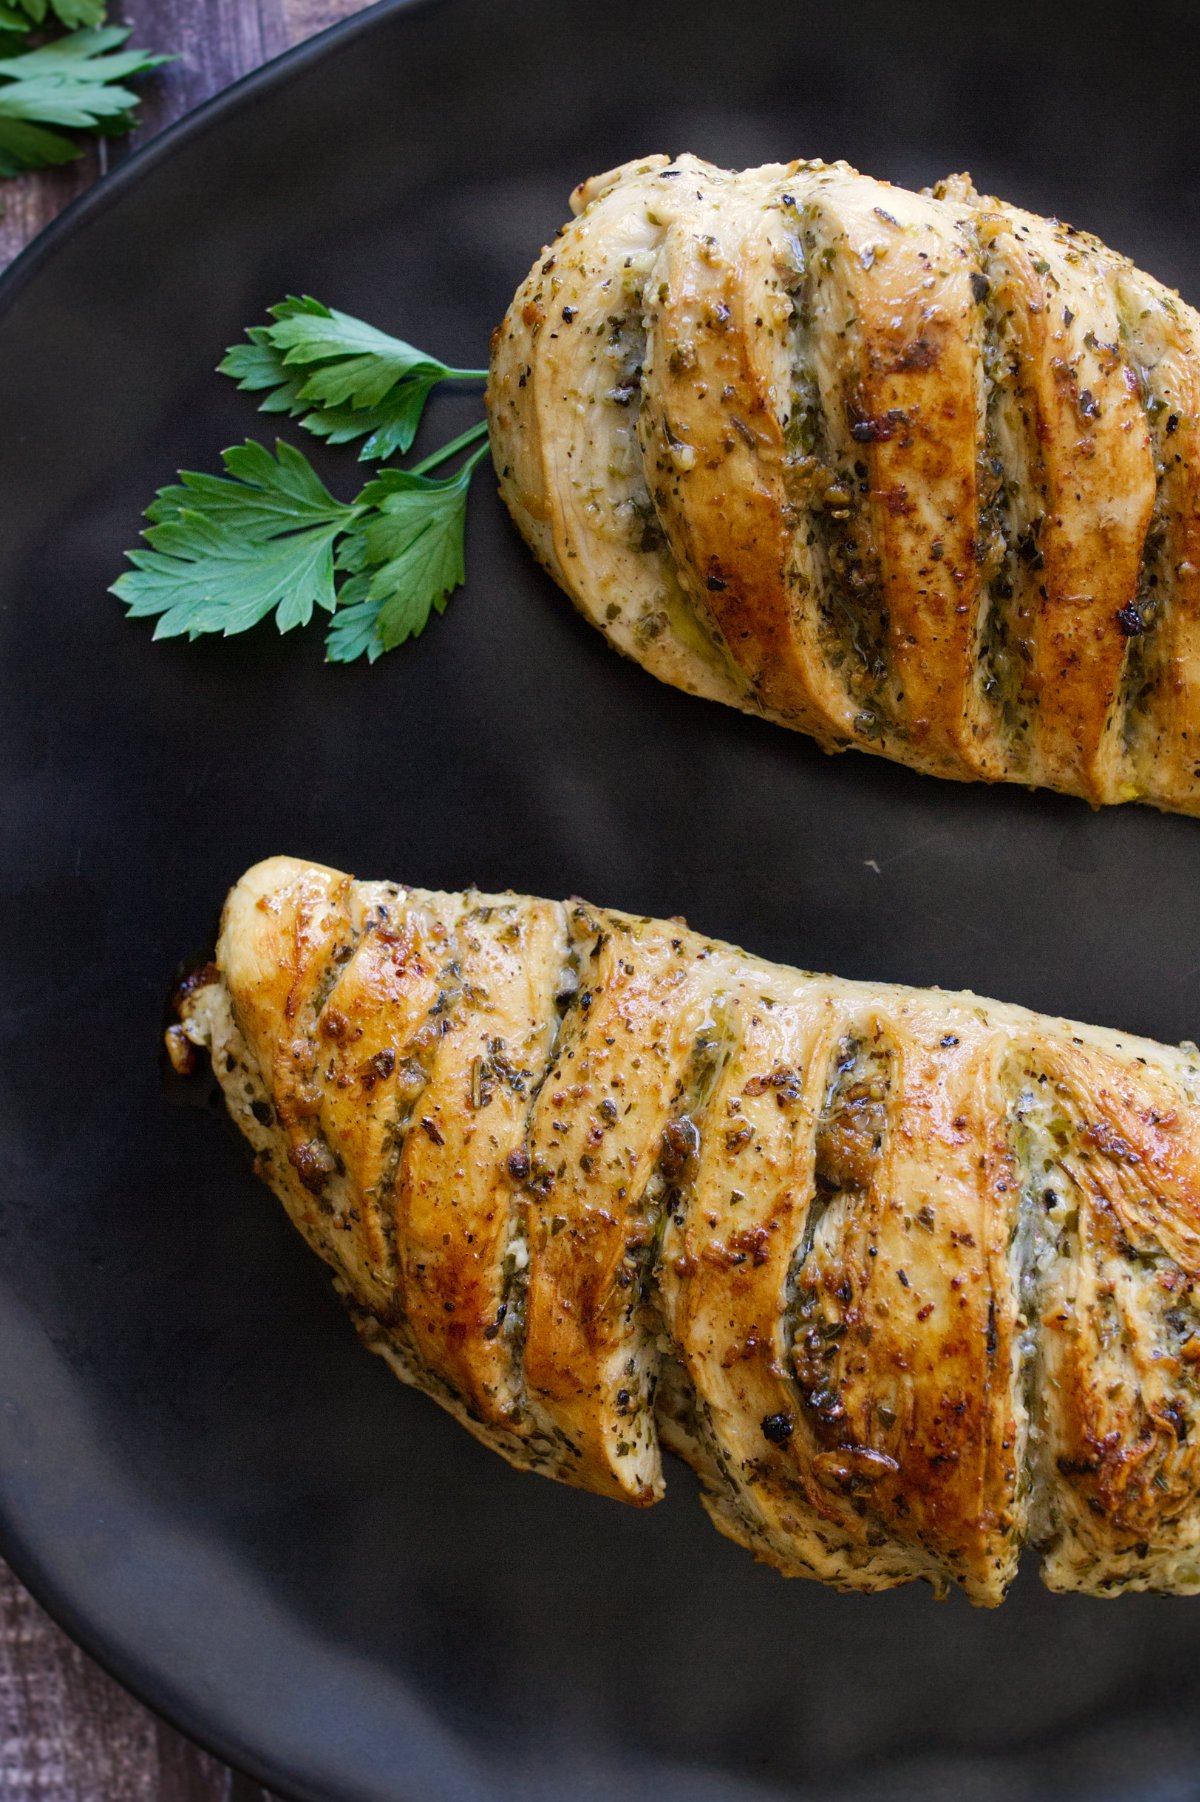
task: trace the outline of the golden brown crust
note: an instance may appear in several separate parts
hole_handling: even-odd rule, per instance
[[[1123,799],[1121,677],[1129,641],[1122,619],[1137,597],[1142,554],[1156,491],[1146,418],[1121,341],[1114,278],[1119,261],[1087,235],[1005,206],[979,211],[978,226],[994,302],[1007,324],[1004,349],[1029,445],[1028,467],[1034,503],[1026,571],[1013,622],[1031,708],[1029,776],[1045,785],[1083,794],[1096,803]]]
[[[467,909],[459,921],[444,1013],[435,1017],[439,1033],[411,1128],[405,1136],[395,1189],[395,1237],[402,1254],[404,1308],[415,1351],[426,1364],[439,1369],[482,1419],[507,1428],[521,1400],[500,1331],[505,1317],[515,1188],[508,1161],[524,1144],[530,1099],[545,1070],[553,1037],[554,1001],[564,950],[562,910],[554,904],[514,898]],[[492,1174],[480,1182],[471,1179],[480,1163]]]
[[[717,1526],[783,1571],[867,1591],[921,1577],[989,1606],[1001,1600],[1023,1541],[1039,1545],[1050,1586],[1107,1594],[1130,1588],[1200,1591],[1200,1056],[963,995],[836,981],[766,964],[672,923],[520,897],[420,892],[279,858],[250,870],[229,897],[215,966],[182,997],[183,1031],[205,1046],[262,1173],[311,1245],[332,1265],[368,1344],[512,1463],[641,1505],[662,1493],[658,1435],[696,1467]]]
[[[1131,787],[1167,806],[1194,812],[1200,753],[1200,721],[1193,698],[1200,689],[1200,485],[1194,473],[1200,466],[1200,319],[1179,297],[1132,267],[1124,267],[1117,281],[1123,335],[1139,378],[1149,419],[1159,489],[1147,539],[1138,596],[1125,621],[1131,636],[1125,687],[1125,725],[1132,766]]]
[[[837,546],[829,584],[849,594],[860,637],[873,651],[854,677],[861,710],[871,718],[876,747],[938,773],[964,778],[980,772],[971,726],[974,668],[971,652],[982,595],[976,545],[979,508],[977,455],[982,392],[981,315],[970,280],[975,266],[957,213],[942,203],[868,180],[841,166],[809,172],[791,199],[802,245],[805,280],[798,292],[798,357],[812,364],[816,389],[810,427],[818,463],[833,471],[838,486],[822,530]]]
[[[534,268],[498,333],[488,399],[502,494],[539,557],[609,640],[664,680],[808,732],[829,750],[855,746],[949,778],[1021,781],[1083,796],[1095,805],[1137,798],[1183,812],[1200,810],[1200,318],[1089,235],[977,194],[964,176],[918,196],[837,165],[803,161],[732,173],[686,156],[642,159],[576,190],[577,219]],[[628,337],[618,422],[596,350],[608,319]],[[632,503],[641,522],[636,539],[620,523]]]
[[[655,200],[667,224],[661,250],[645,284],[647,343],[638,429],[650,494],[684,587],[698,613],[710,619],[747,679],[754,702],[829,743],[848,729],[851,701],[821,659],[807,611],[793,602],[798,585],[812,575],[802,551],[793,544],[793,505],[788,492],[785,432],[789,394],[787,323],[791,310],[780,260],[788,228],[782,209],[771,204],[781,171],[763,171],[752,186],[689,160],[682,179]]]

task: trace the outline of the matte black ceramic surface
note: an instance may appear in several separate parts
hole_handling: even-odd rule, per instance
[[[1200,1796],[1200,1601],[1053,1599],[1028,1571],[999,1615],[932,1603],[924,1588],[856,1599],[781,1580],[714,1534],[678,1468],[663,1507],[642,1515],[512,1472],[358,1349],[325,1279],[216,1117],[166,1104],[157,1065],[162,1001],[178,959],[206,947],[223,891],[248,863],[277,849],[431,886],[502,885],[672,914],[773,957],[845,974],[959,986],[1171,1039],[1200,1033],[1200,822],[926,779],[855,755],[828,761],[800,738],[668,691],[611,654],[534,567],[485,481],[471,501],[468,588],[420,642],[370,668],[323,667],[319,635],[156,647],[106,594],[152,490],[180,465],[213,468],[224,444],[271,429],[210,368],[270,300],[303,289],[471,364],[579,177],[645,151],[689,149],[728,164],[819,153],[913,185],[968,166],[982,186],[1086,226],[1200,298],[1198,14],[1155,0],[1110,21],[1096,6],[828,5],[446,0],[387,8],[246,87],[144,157],[8,278],[0,314],[0,1519],[4,1550],[65,1623],[156,1706],[284,1791],[325,1802],[767,1802],[768,1798],[1164,1799]],[[438,402],[432,432],[465,424],[476,401]],[[320,462],[341,493],[356,479],[346,454]]]

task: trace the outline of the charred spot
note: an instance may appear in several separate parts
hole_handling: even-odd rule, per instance
[[[778,1103],[783,1107],[788,1102],[799,1098],[802,1091],[798,1073],[790,1067],[781,1065],[775,1067],[769,1074],[752,1077],[744,1086],[743,1094],[754,1097],[774,1089]]]
[[[887,1054],[865,1048],[859,1039],[845,1039],[839,1047],[826,1100],[819,1116],[815,1144],[815,1177],[818,1191],[828,1194],[843,1190],[862,1192],[869,1188],[886,1129]]]
[[[939,354],[938,348],[931,340],[922,336],[915,340],[900,353],[890,366],[893,373],[900,373],[916,370],[927,370],[933,367],[938,360]]]
[[[836,1429],[844,1419],[846,1412],[844,1404],[836,1390],[825,1389],[818,1391],[809,1398],[810,1405],[818,1416],[819,1423],[826,1429]]]
[[[1103,1153],[1117,1161],[1138,1166],[1142,1161],[1140,1155],[1131,1144],[1104,1120],[1085,1125],[1082,1137]]]
[[[329,1148],[322,1140],[316,1138],[288,1147],[288,1160],[296,1171],[303,1186],[314,1196],[320,1197],[329,1178],[337,1168],[336,1160]]]
[[[1179,1398],[1173,1398],[1163,1405],[1163,1416],[1172,1428],[1179,1443],[1186,1442],[1189,1430],[1189,1422],[1181,1406]]]
[[[1016,544],[1017,553],[1021,561],[1032,570],[1041,570],[1044,566],[1044,558],[1037,541],[1037,523],[1020,532]]]
[[[791,1440],[794,1429],[794,1417],[789,1413],[781,1413],[770,1414],[762,1419],[761,1426],[763,1436],[770,1442],[777,1445],[785,1445]]]
[[[851,436],[856,442],[863,443],[889,441],[910,424],[908,418],[902,409],[890,409],[884,414],[868,415],[852,401],[847,408]]]
[[[218,966],[213,961],[207,961],[183,977],[174,990],[172,997],[172,1003],[176,1011],[180,1010],[184,1002],[199,989],[209,986],[219,980]]]
[[[741,1229],[731,1235],[729,1242],[736,1263],[744,1263],[748,1258],[754,1267],[759,1267],[768,1261],[770,1236],[768,1229],[762,1226],[753,1228]]]
[[[691,1118],[685,1115],[667,1123],[663,1130],[660,1157],[660,1169],[667,1182],[673,1185],[692,1180],[698,1167],[701,1140],[699,1130]]]
[[[385,1048],[365,1061],[359,1074],[363,1086],[369,1093],[378,1082],[385,1080],[393,1073],[396,1065],[396,1055],[393,1049]]]
[[[1146,622],[1136,602],[1130,601],[1116,611],[1115,618],[1121,633],[1126,637],[1131,638],[1139,636],[1146,630]]]
[[[1097,1454],[1082,1458],[1078,1457],[1060,1456],[1056,1459],[1057,1468],[1062,1475],[1068,1477],[1094,1474],[1100,1467],[1101,1460]]]

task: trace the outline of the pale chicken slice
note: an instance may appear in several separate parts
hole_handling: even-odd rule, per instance
[[[401,1292],[407,1330],[418,1357],[441,1372],[479,1417],[498,1428],[541,1430],[531,1417],[506,1321],[525,1259],[518,1200],[527,1116],[548,1064],[557,1028],[555,1004],[566,962],[566,929],[562,906],[519,898],[470,897],[457,925],[445,984],[430,1022],[429,1072],[402,1143],[392,1211],[395,1242],[401,1249]]]
[[[1123,356],[1115,291],[1116,260],[1096,240],[1061,224],[986,200],[976,214],[984,265],[999,326],[999,352],[992,378],[1011,394],[1008,438],[999,447],[1011,488],[1021,490],[1023,512],[1010,565],[1014,592],[1003,613],[1003,680],[1018,692],[1027,751],[1026,780],[1080,793],[1096,804],[1128,798],[1133,789],[1126,776],[1120,698],[1129,637],[1124,623],[1138,593],[1143,550],[1155,498],[1155,477],[1147,424],[1132,372]]]
[[[1200,691],[1200,486],[1194,472],[1200,469],[1200,322],[1191,308],[1153,279],[1127,265],[1117,277],[1117,294],[1126,352],[1140,380],[1149,418],[1158,482],[1157,499],[1145,545],[1138,594],[1118,622],[1130,639],[1125,675],[1125,735],[1130,765],[1128,780],[1138,793],[1164,807],[1186,809],[1192,804],[1200,762],[1200,723],[1194,698]]]
[[[813,1211],[804,1254],[792,1273],[793,1366],[801,1397],[797,1430],[827,1507],[851,1550],[849,1565],[922,1568],[937,1588],[956,1582],[977,1602],[996,1604],[1014,1576],[1025,1517],[1021,1497],[1023,1404],[1017,1390],[1017,1307],[1007,1259],[1017,1208],[1004,1180],[1003,1099],[994,1076],[995,1026],[981,1008],[891,995],[872,1011],[843,1012],[815,1142]]]
[[[903,759],[942,775],[964,778],[986,773],[976,701],[974,653],[984,592],[977,543],[979,509],[978,446],[983,424],[983,320],[979,269],[959,212],[935,200],[868,179],[841,165],[801,170],[792,185],[806,272],[801,295],[797,356],[810,372],[801,446],[823,482],[819,529],[826,543],[830,582],[847,618],[860,732],[874,733],[881,752],[903,741]]]
[[[1037,1224],[1029,1261],[1029,1300],[1038,1325],[1034,1447],[1037,1505],[1033,1529],[1048,1547],[1043,1576],[1050,1587],[1104,1594],[1146,1589],[1200,1593],[1200,1219],[1196,1207],[1200,1170],[1200,1092],[1194,1072],[1133,1066],[1106,1048],[1051,1038],[1026,1057],[1016,1112],[1027,1203]]]
[[[815,983],[805,995],[789,994],[770,967],[750,973],[729,972],[729,988],[721,998],[723,1034],[729,1047],[718,1083],[696,1126],[696,1153],[673,1197],[657,1284],[663,1320],[694,1399],[697,1438],[710,1449],[722,1482],[709,1482],[706,1505],[718,1528],[785,1573],[851,1583],[853,1560],[799,1448],[797,1391],[792,1370],[791,1280],[813,1204],[813,1140],[825,1095],[828,1048],[837,1038],[836,1005],[829,990]],[[879,1589],[910,1574],[875,1557],[858,1586]],[[811,1049],[806,1065],[795,1059],[798,1044]]]
[[[656,1500],[663,1486],[652,1404],[660,1355],[645,1303],[664,1222],[665,1158],[673,1122],[685,1111],[719,973],[708,958],[697,959],[679,927],[579,906],[572,912],[571,929],[581,950],[578,985],[555,1060],[531,1113],[526,1144],[530,1201],[524,1355],[529,1390],[578,1458],[574,1480],[586,1487],[640,1502]]]
[[[310,1242],[322,1249],[330,1232],[337,1268],[354,1290],[385,1310],[394,1296],[394,1252],[375,1192],[398,1078],[385,1085],[357,1084],[360,1105],[346,1110],[351,1134],[352,1175],[330,1145],[325,1080],[327,1066],[344,1064],[343,1013],[326,1014],[330,995],[356,956],[387,965],[393,1015],[356,1052],[361,1067],[398,1034],[406,991],[418,990],[409,1018],[413,1031],[433,999],[412,926],[399,938],[380,939],[373,929],[380,907],[400,913],[402,891],[390,886],[351,885],[339,872],[290,860],[291,881],[273,864],[258,866],[231,894],[218,951],[231,993],[237,995],[235,1029],[266,1096],[257,1111],[273,1129],[273,1166],[289,1188],[293,1216]]]
[[[734,705],[743,705],[744,687],[717,636],[699,625],[684,596],[649,499],[635,434],[641,394],[643,286],[664,230],[659,210],[672,191],[662,178],[668,159],[653,156],[594,180],[578,197],[585,211],[546,248],[493,341],[493,367],[488,396],[493,441],[503,449],[499,470],[502,492],[543,564],[616,647],[674,686]]]
[[[1200,1055],[966,996],[842,981],[765,964],[674,923],[506,895],[428,893],[278,857],[248,872],[229,897],[215,961],[184,986],[172,1039],[204,1046],[263,1177],[333,1272],[368,1345],[511,1463],[642,1506],[662,1493],[658,1435],[696,1467],[716,1524],[780,1570],[862,1590],[920,1578],[989,1606],[1001,1600],[1023,1541],[1039,1548],[1050,1587],[1103,1595],[1131,1589],[1200,1593]]]
[[[819,643],[821,620],[810,602],[824,581],[806,531],[796,527],[788,433],[794,408],[790,290],[798,280],[795,224],[781,198],[787,167],[770,167],[739,178],[683,157],[668,205],[669,228],[646,283],[647,342],[639,432],[651,496],[697,612],[709,614],[748,677],[760,708],[830,744],[849,733],[858,704]]]
[[[727,1468],[748,1493],[762,1536],[717,1523],[783,1569],[864,1591],[890,1587],[920,1569],[937,1588],[957,1580],[976,1601],[997,1602],[1014,1573],[1022,1523],[1014,1310],[1006,1265],[1012,1207],[994,1207],[995,1158],[976,1154],[993,1080],[985,1061],[991,1035],[973,1010],[922,1018],[919,1004],[904,1008],[902,1033],[890,1032],[886,1015],[850,1010],[840,984],[789,992],[767,972],[711,1114],[702,1170],[666,1248],[660,1280],[671,1335],[726,1456]],[[812,1047],[807,1068],[794,1062],[796,1044]]]

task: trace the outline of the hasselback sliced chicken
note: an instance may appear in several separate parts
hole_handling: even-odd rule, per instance
[[[571,197],[576,218],[543,251],[494,337],[488,402],[500,492],[539,560],[613,645],[665,681],[811,734],[829,751],[858,747],[944,777],[1043,785],[1101,804],[1142,798],[1166,809],[1200,812],[1200,314],[1090,235],[979,194],[963,175],[916,194],[821,161],[729,172],[690,157],[653,156],[590,180]]]
[[[661,1497],[663,1444],[693,1466],[718,1528],[782,1572],[871,1591],[919,1578],[997,1604],[1029,1543],[1054,1590],[1200,1592],[1200,1054],[961,995],[850,982],[771,965],[672,922],[509,894],[436,894],[278,857],[252,868],[228,897],[215,961],[183,987],[169,1041],[177,1060],[203,1045],[262,1176],[334,1275],[367,1344],[511,1463],[640,1506]]]

